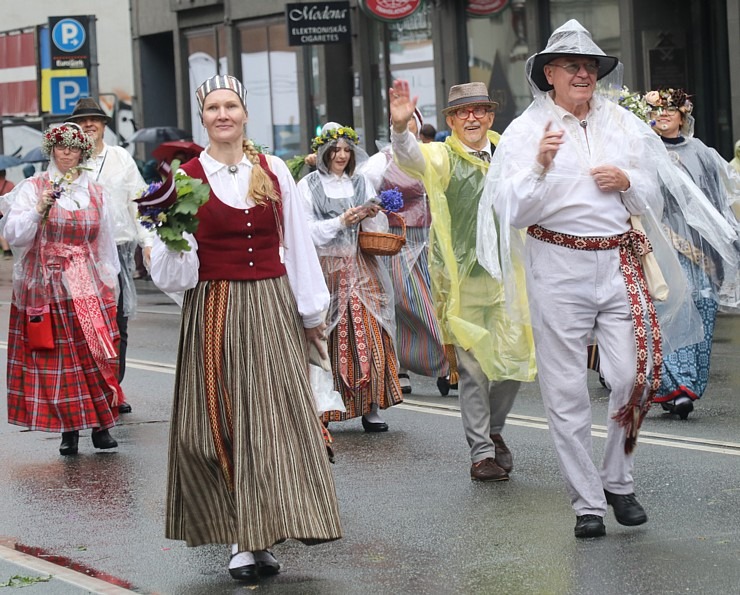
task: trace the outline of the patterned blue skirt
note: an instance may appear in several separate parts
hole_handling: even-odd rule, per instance
[[[708,382],[714,329],[718,307],[718,303],[712,298],[699,297],[696,291],[694,302],[703,320],[704,338],[701,342],[680,348],[664,357],[662,380],[655,402],[667,402],[681,396],[687,396],[694,400],[698,399],[703,395]],[[695,267],[684,256],[678,254],[682,267]],[[697,271],[693,270],[689,278],[698,279]]]

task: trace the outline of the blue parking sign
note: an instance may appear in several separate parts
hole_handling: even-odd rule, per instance
[[[55,45],[59,50],[70,53],[76,52],[82,48],[86,39],[86,30],[82,23],[75,19],[71,18],[64,18],[56,23],[52,30],[52,39]]]
[[[54,77],[50,79],[51,89],[51,113],[57,115],[63,115],[72,113],[75,105],[79,98],[89,96],[88,76],[63,76],[61,77]]]

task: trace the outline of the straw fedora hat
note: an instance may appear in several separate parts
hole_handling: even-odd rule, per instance
[[[78,100],[71,115],[67,117],[67,121],[75,122],[75,121],[90,117],[96,117],[104,120],[107,125],[112,119],[105,113],[97,102],[92,98],[86,97]]]
[[[497,102],[491,100],[486,85],[481,82],[471,82],[452,86],[449,91],[447,107],[442,110],[445,115],[448,115],[457,108],[468,105],[486,105],[495,110],[498,106]]]

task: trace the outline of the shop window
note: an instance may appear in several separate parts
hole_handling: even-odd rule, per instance
[[[608,55],[621,57],[619,0],[550,0],[550,20],[552,31],[571,19],[576,19],[590,32],[595,43]]]
[[[530,54],[526,25],[525,0],[512,0],[503,10],[490,16],[482,17],[468,17],[467,22],[468,40],[469,74],[470,81],[482,82],[487,85],[491,96],[499,105],[493,127],[495,131],[503,132],[507,125],[531,103],[532,96],[525,72],[525,63]]]
[[[239,29],[243,81],[247,89],[248,108],[250,116],[247,127],[248,136],[256,143],[264,146],[273,154],[285,159],[300,153],[302,148],[298,64],[297,50],[287,45],[287,33],[285,24],[262,25],[242,25]]]
[[[404,79],[408,81],[413,95],[418,95],[419,99],[417,104],[426,122],[438,127],[435,79],[434,52],[432,38],[431,9],[429,4],[425,4],[422,9],[405,19],[388,24],[389,55],[389,64],[391,79]]]
[[[207,144],[207,135],[200,120],[197,103],[194,98],[195,90],[207,79],[217,74],[227,74],[227,59],[225,55],[225,34],[223,25],[211,28],[191,31],[185,33],[188,51],[188,64],[191,105],[191,126],[194,141],[203,146]]]

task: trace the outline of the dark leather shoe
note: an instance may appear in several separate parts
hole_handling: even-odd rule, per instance
[[[450,385],[448,377],[438,377],[436,383],[439,391],[442,396],[448,396],[450,389]]]
[[[132,408],[130,404],[129,404],[125,402],[123,403],[122,403],[118,406],[118,410],[119,414],[127,414],[132,412]]]
[[[600,537],[606,534],[603,518],[596,515],[586,514],[588,515],[577,516],[577,521],[574,530],[575,537],[580,538],[587,538]]]
[[[62,432],[62,441],[59,449],[60,455],[66,456],[78,454],[78,446],[79,432],[77,431]]]
[[[489,457],[472,465],[470,472],[471,478],[472,480],[485,482],[488,481],[503,481],[509,479],[508,473],[497,464],[494,459]]]
[[[389,427],[386,422],[370,422],[366,420],[365,416],[362,416],[362,425],[365,431],[369,433],[375,433],[384,432],[388,431]]]
[[[495,461],[505,472],[510,473],[513,469],[513,456],[503,440],[502,436],[499,434],[492,434],[490,437],[495,447]]]
[[[684,420],[688,418],[689,414],[693,411],[694,408],[692,400],[687,396],[680,396],[675,399],[673,406],[673,413],[679,415],[680,419]]]
[[[110,435],[108,429],[97,431],[92,431],[92,438],[93,446],[98,449],[107,449],[116,448],[118,444]]]
[[[274,556],[274,554],[269,550],[262,550],[260,551],[255,551],[254,555],[258,573],[261,576],[272,576],[278,574],[281,567]]]
[[[615,516],[618,523],[627,526],[634,526],[643,524],[648,520],[645,510],[636,499],[634,493],[625,495],[614,494],[604,489],[607,503],[613,507]]]
[[[233,580],[253,582],[258,580],[259,576],[256,563],[235,568],[229,568],[229,572]]]
[[[405,373],[399,373],[398,376],[401,388],[402,394],[409,394],[413,391],[410,383],[409,375]],[[403,382],[404,379],[407,382]]]

